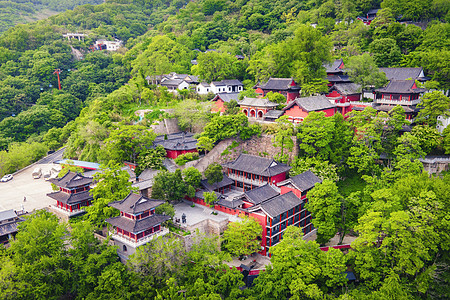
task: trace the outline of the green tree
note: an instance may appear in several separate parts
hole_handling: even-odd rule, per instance
[[[425,154],[429,154],[435,150],[440,144],[442,138],[436,128],[431,127],[427,125],[417,125],[412,129],[411,134],[418,140],[420,147],[425,153]]]
[[[190,99],[177,104],[174,110],[174,115],[177,119],[179,125],[182,130],[186,130],[190,132],[201,132],[208,122],[210,118],[211,107],[210,103],[198,103],[194,100]]]
[[[224,247],[231,255],[235,256],[239,256],[248,255],[254,252],[259,251],[260,247],[260,242],[257,237],[260,237],[262,230],[261,226],[255,219],[247,217],[243,217],[241,222],[233,222],[229,224],[228,228],[224,231],[223,235]]]
[[[216,184],[222,181],[223,179],[223,170],[222,166],[218,163],[213,163],[209,165],[208,166],[204,171],[204,175],[208,181],[209,184],[211,185]]]
[[[192,69],[193,74],[198,75],[200,79],[209,83],[213,81],[218,81],[226,79],[231,79],[238,78],[242,79],[244,75],[245,66],[246,62],[239,60],[233,55],[227,53],[223,53],[214,51],[211,51],[206,53],[200,53],[197,58],[197,65],[192,66],[191,71]]]
[[[265,99],[266,98],[273,102],[281,105],[285,105],[286,103],[286,97],[279,93],[270,91],[265,95]]]
[[[112,217],[118,215],[117,209],[107,206],[110,202],[123,200],[132,190],[131,183],[129,180],[129,175],[126,171],[122,170],[120,164],[108,164],[108,166],[101,168],[101,172],[96,173],[94,176],[94,180],[98,183],[90,192],[94,199],[91,206],[86,207],[86,219],[92,224],[97,227],[103,226],[106,218]]]
[[[326,179],[321,184],[317,184],[308,194],[309,201],[306,205],[307,209],[312,213],[313,217],[312,222],[317,229],[317,242],[324,244],[330,240],[338,231],[340,236],[339,243],[340,245],[349,229],[348,221],[347,216],[350,220],[351,216],[354,211],[347,212],[344,203],[344,199],[340,194],[336,185],[333,181]]]
[[[235,115],[239,113],[241,111],[239,106],[236,100],[231,100],[228,102],[224,103],[225,109],[225,110],[224,114],[229,115]]]
[[[4,261],[8,271],[12,272],[8,277],[4,277],[7,281],[2,281],[1,285],[6,284],[6,290],[1,289],[0,296],[11,298],[52,298],[59,295],[64,295],[69,291],[71,274],[69,269],[64,238],[67,234],[67,230],[65,224],[59,222],[56,216],[44,210],[40,210],[27,217],[27,220],[19,225],[19,231],[16,236],[14,241],[11,242],[11,246],[7,251],[11,258]],[[4,269],[3,264],[0,269]]]
[[[203,193],[204,199],[207,204],[214,204],[217,200],[217,196],[215,192],[214,191],[212,192],[205,192]]]
[[[103,160],[107,162],[111,160],[117,163],[121,163],[124,161],[128,160],[135,163],[139,154],[147,149],[147,147],[151,146],[156,136],[152,131],[145,127],[138,125],[123,125],[110,133],[109,137],[105,140]]]
[[[445,128],[442,134],[443,138],[442,141],[443,147],[445,154],[450,154],[450,127],[446,127],[448,128]]]
[[[202,175],[200,171],[194,167],[188,167],[182,171],[183,179],[186,183],[187,184],[195,188],[199,188],[201,183]]]
[[[276,120],[277,125],[275,134],[272,140],[274,147],[280,147],[280,153],[276,155],[276,159],[282,162],[288,162],[289,158],[289,152],[291,152],[294,146],[294,142],[292,138],[294,134],[294,128],[292,122],[288,121],[288,116],[282,116]]]
[[[395,155],[397,160],[403,159],[407,159],[411,160],[420,158],[425,157],[426,153],[421,149],[420,144],[418,138],[410,133],[406,133],[400,136],[398,140],[398,144],[395,149],[393,154]]]
[[[188,195],[192,197],[195,192],[195,188],[192,192],[193,187],[189,188],[189,187],[183,180],[181,170],[177,169],[174,173],[170,173],[167,171],[162,171],[157,174],[154,178],[154,182],[152,190],[152,198],[157,199],[163,200],[171,202],[181,200],[184,196]]]
[[[434,92],[427,93],[422,96],[421,101],[417,106],[422,108],[419,112],[416,119],[418,122],[425,123],[432,127],[436,127],[438,122],[437,117],[440,116],[446,117],[450,117],[450,98],[445,96],[441,91],[432,91]]]
[[[221,116],[217,114],[212,117],[209,123],[205,126],[204,131],[199,138],[199,142],[201,146],[205,149],[211,148],[212,144],[216,142],[224,139],[238,136],[243,139],[247,139],[256,134],[260,133],[260,127],[256,125],[250,125],[249,127],[248,118],[244,114],[240,113],[235,115],[223,115]],[[208,139],[204,139],[205,136]]]
[[[373,41],[369,46],[370,51],[373,55],[374,60],[379,67],[387,67],[394,66],[400,61],[401,57],[401,52],[399,47],[394,39],[390,38],[382,38]]]
[[[299,140],[299,148],[305,155],[323,160],[327,160],[329,158],[331,151],[331,143],[333,138],[334,124],[333,119],[326,117],[324,112],[311,112],[304,120],[299,127],[297,136]]]
[[[354,56],[350,57],[346,66],[348,74],[353,82],[360,85],[360,92],[373,86],[373,87],[378,88],[384,85],[387,81],[386,75],[378,69],[374,59],[370,54],[366,53],[358,56]]]
[[[165,168],[163,164],[163,162],[166,156],[166,152],[164,148],[160,145],[158,145],[154,148],[145,150],[144,151],[140,153],[138,160],[138,165],[135,172],[138,176],[141,173],[146,169],[151,169],[162,170]]]
[[[337,169],[335,165],[331,164],[327,160],[323,161],[318,159],[314,157],[308,157],[304,158],[300,157],[296,157],[291,164],[292,168],[290,171],[290,176],[294,176],[300,174],[309,170],[317,176],[323,180],[328,179],[335,182],[339,180],[339,177],[337,173]]]
[[[156,214],[161,214],[169,216],[172,218],[175,216],[175,208],[169,203],[164,203],[160,205],[155,209]]]
[[[303,241],[303,233],[300,228],[293,226],[288,226],[281,241],[271,249],[271,265],[267,266],[266,271],[260,274],[255,281],[254,291],[260,298],[269,299],[300,299],[304,298],[313,299],[322,299],[326,295],[337,288],[344,285],[346,280],[343,272],[346,270],[346,259],[344,255],[341,251],[332,248],[325,252],[319,249],[319,245],[314,241]]]

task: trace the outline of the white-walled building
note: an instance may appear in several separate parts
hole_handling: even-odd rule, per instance
[[[437,121],[438,119],[438,123],[436,127],[437,131],[442,134],[442,133],[447,127],[450,123],[450,117],[440,116],[438,116]]]
[[[117,39],[114,41],[109,41],[102,39],[96,41],[94,47],[98,50],[116,51],[120,48],[121,48],[123,43],[122,41]]]
[[[242,91],[243,91],[243,83],[238,80],[235,79],[231,80],[214,81],[209,84],[205,82],[198,84],[196,90],[198,94],[207,94],[211,92],[215,94],[224,93],[238,93]]]

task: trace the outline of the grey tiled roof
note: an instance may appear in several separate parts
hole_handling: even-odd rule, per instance
[[[145,189],[147,189],[153,186],[153,180],[146,180],[142,181],[136,182],[132,184],[132,187],[134,187],[138,188],[139,191],[141,191]]]
[[[17,217],[17,215],[15,211],[11,209],[12,210],[8,210],[2,211],[0,213],[0,222],[5,220],[12,219],[16,217]]]
[[[69,171],[67,174],[66,174],[61,178],[53,178],[49,180],[49,181],[57,186],[65,188],[74,188],[79,186],[83,186],[92,183],[92,178],[83,176],[83,175]]]
[[[204,197],[204,193],[207,192],[208,192],[208,193],[212,191],[210,191],[203,189],[201,189],[197,191],[196,190],[195,197],[203,200],[205,199]],[[218,200],[224,197],[223,196],[221,193],[215,192],[214,192],[216,195]]]
[[[20,219],[17,219],[12,222],[4,224],[0,224],[0,236],[2,236],[14,233],[18,231],[17,226],[18,228],[18,223],[25,221],[23,218],[18,218]]]
[[[239,105],[249,106],[256,107],[276,107],[279,105],[276,103],[272,102],[265,98],[253,98],[243,97],[245,98],[239,101],[238,102]]]
[[[414,80],[419,78],[420,75],[423,70],[423,68],[419,67],[421,68],[380,68],[379,70],[384,73],[385,73],[388,80],[405,80],[410,78]]]
[[[394,105],[381,105],[374,107],[377,111],[381,111],[388,112],[394,108],[396,106]],[[405,113],[410,113],[419,111],[419,109],[413,108],[406,106],[402,106],[404,105],[400,106],[404,109]]]
[[[303,201],[299,198],[291,191],[290,192],[275,197],[260,204],[263,211],[267,213],[270,217],[274,218],[287,211],[301,204]]]
[[[123,217],[119,216],[106,219],[106,221],[113,226],[135,234],[151,228],[164,222],[170,219],[170,217],[165,215],[159,215],[153,214],[155,215],[139,220],[133,220]]]
[[[322,65],[326,68],[326,72],[328,73],[331,73],[342,72],[343,70],[339,68],[343,63],[343,59],[337,59],[339,60],[334,60],[333,62],[326,64]]]
[[[223,83],[228,86],[236,85],[243,86],[243,83],[239,80],[235,79],[232,79],[228,80],[222,80],[222,84]]]
[[[141,195],[133,194],[135,193],[131,192],[122,200],[109,203],[108,205],[121,211],[125,213],[136,214],[155,208],[165,202],[161,200],[156,200],[147,198]]]
[[[225,86],[226,84],[224,82],[220,81],[212,81],[211,84],[215,86]]]
[[[412,88],[416,81],[412,80],[391,80],[386,87],[378,89],[375,91],[382,93],[422,93],[426,91],[426,89],[422,88],[416,88],[414,89]]]
[[[342,94],[346,95],[361,94],[361,85],[360,85],[353,83],[336,83],[338,84],[334,84],[330,89],[331,90],[336,90]]]
[[[184,132],[175,133],[167,135],[167,139],[164,139],[164,135],[159,136],[155,139],[154,144],[163,146],[167,150],[190,150],[197,149],[197,139],[193,138],[193,134]]]
[[[332,74],[334,75],[327,75],[327,80],[330,82],[339,82],[343,83],[347,82],[351,82],[350,77],[347,75],[338,75]]]
[[[282,114],[283,116],[283,111],[281,110],[270,110],[264,115],[264,119],[275,119],[279,118]]]
[[[219,205],[224,206],[229,208],[234,209],[244,204],[244,201],[241,199],[235,199],[229,200],[222,198],[221,197],[217,203]]]
[[[272,176],[286,172],[292,168],[285,164],[277,162],[272,158],[267,158],[245,154],[241,154],[235,161],[225,164],[225,166],[235,170],[242,171],[254,174],[268,177]]]
[[[211,100],[214,101],[218,101],[216,100],[220,99],[224,102],[230,102],[232,100],[238,101],[239,95],[239,93],[219,93]]]
[[[274,189],[274,188],[267,184],[264,185],[253,189],[244,193],[247,200],[256,205],[259,204],[276,196],[280,194]]]
[[[122,167],[121,170],[125,171],[129,174],[130,178],[130,180],[134,181],[136,179],[136,175],[134,171],[129,167],[131,166],[126,165]]]
[[[316,183],[321,183],[322,181],[319,177],[309,170],[300,174],[290,178],[284,181],[279,183],[278,186],[282,186],[290,183],[291,184],[298,189],[303,192],[308,190],[314,187]]]
[[[293,80],[293,78],[271,78],[263,85],[259,85],[260,88],[264,90],[300,90],[300,87],[296,84],[295,86],[291,86],[291,84]]]
[[[310,111],[317,111],[331,108],[335,108],[337,106],[330,102],[326,96],[321,95],[319,96],[314,96],[297,98],[293,101],[288,104],[284,109],[283,107],[283,111],[285,111],[290,108],[296,104],[305,110],[309,112]]]
[[[201,181],[201,185],[206,189],[210,191],[221,188],[227,186],[228,186],[234,183],[234,181],[225,175],[223,175],[223,179],[222,181],[212,185],[209,184],[207,179],[205,179]]]
[[[149,169],[145,169],[138,177],[139,181],[153,180],[153,178],[161,171],[159,170]]]
[[[94,198],[90,195],[89,191],[85,191],[73,194],[66,193],[61,191],[56,191],[58,192],[48,193],[47,196],[49,197],[60,202],[71,205],[74,204],[79,203],[86,200],[91,200]]]
[[[164,81],[159,85],[164,86],[177,87],[185,80],[183,79],[169,79]]]

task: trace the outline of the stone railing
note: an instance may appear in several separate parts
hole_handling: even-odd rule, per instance
[[[422,101],[419,99],[408,101],[410,100],[392,100],[386,99],[380,98],[382,99],[375,99],[375,103],[382,104],[401,105],[416,105]]]
[[[134,248],[136,248],[143,245],[152,240],[165,235],[169,233],[169,229],[161,226],[161,230],[157,232],[136,240],[127,236],[121,234],[110,232],[111,235],[113,240],[116,240],[128,245]]]

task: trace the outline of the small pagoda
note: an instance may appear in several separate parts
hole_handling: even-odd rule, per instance
[[[112,238],[114,241],[115,245],[119,246],[118,254],[126,257],[134,253],[137,247],[144,245],[153,239],[168,233],[168,229],[162,226],[163,223],[171,218],[166,215],[160,215],[155,213],[155,208],[166,202],[164,201],[151,199],[131,192],[123,200],[111,202],[108,205],[119,210],[121,215],[110,218],[105,220],[113,227]]]
[[[48,181],[54,184],[59,188],[59,191],[47,194],[47,196],[55,200],[56,200],[56,206],[52,205],[55,211],[62,213],[69,217],[84,213],[84,207],[91,205],[93,198],[90,193],[90,186],[93,180],[91,177],[86,177],[81,174],[70,171],[61,178],[53,178]]]

